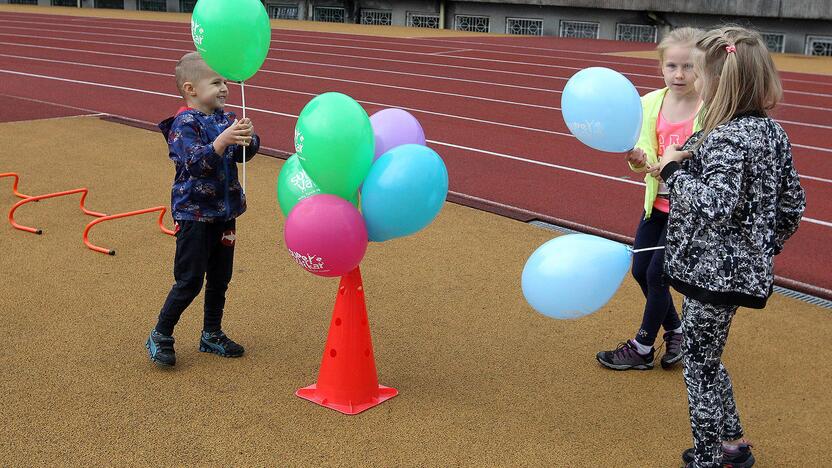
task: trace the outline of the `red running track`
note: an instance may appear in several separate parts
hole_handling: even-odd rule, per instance
[[[337,90],[358,99],[370,114],[388,106],[409,109],[422,123],[433,147],[444,157],[450,173],[453,199],[525,220],[537,218],[619,237],[632,235],[641,211],[643,189],[637,176],[628,171],[620,156],[588,150],[569,135],[560,113],[560,93],[571,74],[587,66],[606,66],[625,73],[642,92],[662,86],[655,61],[604,55],[600,52],[637,49],[644,45],[602,41],[587,41],[546,38],[479,37],[444,39],[403,39],[275,30],[270,55],[263,69],[246,86],[248,109],[266,146],[283,153],[291,152],[294,123],[300,110],[315,94]],[[40,15],[0,13],[0,92],[11,104],[0,108],[0,121],[96,113],[110,114],[150,124],[162,120],[181,104],[172,80],[173,63],[192,47],[187,24]],[[784,73],[785,98],[774,114],[792,138],[796,163],[809,199],[805,221],[775,265],[782,284],[832,298],[832,274],[826,266],[832,259],[829,241],[832,227],[832,76]],[[239,112],[239,88],[233,85],[229,107]]]

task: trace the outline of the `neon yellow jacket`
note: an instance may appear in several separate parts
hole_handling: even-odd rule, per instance
[[[640,136],[636,146],[644,151],[649,165],[654,165],[658,163],[658,141],[656,132],[657,122],[664,98],[669,88],[664,88],[649,93],[641,97],[643,113],[643,119]],[[646,219],[650,218],[659,188],[659,180],[647,173],[644,180],[646,185],[644,208]],[[701,127],[698,115],[694,122],[693,132],[699,131]],[[638,168],[630,164],[630,168],[635,172],[642,173],[647,171],[647,167]]]

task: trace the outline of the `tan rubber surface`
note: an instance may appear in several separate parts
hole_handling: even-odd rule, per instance
[[[114,258],[85,249],[80,233],[91,219],[79,213],[77,196],[31,203],[18,210],[17,221],[45,229],[42,237],[0,226],[2,282],[0,286],[0,396],[0,460],[4,466],[62,465],[391,466],[556,466],[675,467],[691,441],[682,371],[612,372],[598,366],[594,354],[632,336],[640,322],[642,295],[630,277],[605,309],[577,321],[557,321],[537,314],[523,302],[519,277],[527,258],[552,232],[448,203],[434,225],[413,237],[372,245],[362,266],[380,383],[397,388],[401,395],[356,417],[345,416],[293,396],[295,389],[315,382],[338,280],[316,278],[297,267],[284,249],[274,186],[282,162],[259,155],[248,167],[249,211],[239,219],[235,275],[229,291],[224,329],[248,349],[244,358],[230,360],[197,352],[202,297],[187,311],[175,332],[179,363],[172,371],[159,370],[149,362],[143,344],[172,282],[173,238],[158,232],[153,215],[104,223],[93,230],[92,242],[118,250]],[[759,467],[825,466],[830,444],[832,359],[830,311],[775,295],[766,311],[741,310],[734,322],[725,356],[748,437],[754,441]],[[161,135],[89,117],[0,124],[0,172],[15,171],[22,176],[20,191],[33,195],[85,186],[91,189],[88,208],[113,213],[168,204],[173,171]],[[9,179],[0,179],[0,206],[6,211],[16,202]]]

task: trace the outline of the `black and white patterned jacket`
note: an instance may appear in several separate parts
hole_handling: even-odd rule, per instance
[[[668,163],[661,174],[670,190],[671,207],[667,231],[665,271],[673,287],[686,296],[708,303],[763,308],[772,291],[773,279],[773,257],[782,251],[785,242],[797,229],[805,208],[805,194],[793,165],[790,142],[783,128],[771,119],[762,116],[746,115],[737,117],[713,130],[690,158],[681,163]],[[683,149],[689,150],[703,134],[697,132],[685,144]]]

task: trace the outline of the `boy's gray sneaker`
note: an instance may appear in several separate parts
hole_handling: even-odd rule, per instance
[[[628,370],[632,369],[639,370],[649,370],[653,368],[654,360],[654,350],[652,349],[647,355],[643,355],[638,352],[636,346],[629,340],[620,344],[615,350],[599,352],[596,356],[599,363],[608,368],[615,370]]]
[[[683,339],[683,334],[670,331],[663,334],[665,346],[665,352],[661,359],[661,365],[663,369],[669,369],[673,367],[678,363],[682,361],[683,357],[682,345]]]
[[[150,334],[146,342],[146,346],[150,360],[158,365],[167,367],[175,365],[176,361],[174,346],[175,341],[173,336],[164,335],[153,329]]]
[[[229,338],[221,331],[209,332],[203,331],[201,335],[199,350],[201,352],[213,353],[223,357],[238,357],[244,355],[244,348]]]

